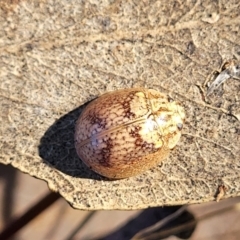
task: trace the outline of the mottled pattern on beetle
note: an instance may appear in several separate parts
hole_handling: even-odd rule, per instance
[[[175,116],[169,110],[169,108],[176,103],[169,103],[165,95],[151,96],[152,104],[150,104],[149,97],[142,91],[137,90],[122,94],[114,95],[113,94],[109,100],[109,94],[102,95],[98,100],[101,104],[94,104],[94,100],[87,108],[78,121],[80,121],[82,128],[77,129],[78,142],[82,148],[89,140],[89,151],[88,156],[93,149],[98,152],[92,152],[92,155],[104,153],[109,159],[114,155],[108,152],[113,152],[116,158],[116,151],[120,151],[123,146],[127,146],[126,149],[135,149],[139,145],[138,154],[142,155],[141,153],[148,145],[149,152],[153,152],[163,146],[163,136],[165,136],[166,145],[168,141],[167,139],[171,139],[179,132],[175,124],[173,126],[170,120]],[[160,130],[154,115],[152,113],[152,108],[156,111],[155,113],[162,121]],[[118,154],[119,159],[126,158],[126,154]],[[114,144],[110,144],[109,141],[114,142]],[[106,157],[104,161],[109,162]],[[129,151],[125,152],[130,156]],[[117,129],[121,127],[121,131]],[[133,123],[135,119],[137,122]],[[126,126],[123,124],[129,124]],[[151,150],[149,147],[151,144]],[[146,155],[148,152],[144,152]]]
[[[110,134],[106,134],[100,138],[98,137],[92,137],[91,141],[81,146],[81,155],[80,157],[84,158],[88,157],[88,164],[95,164],[99,161],[99,164],[107,167],[111,167],[113,165],[117,167],[119,165],[120,167],[123,163],[128,164],[131,159],[137,159],[146,155],[157,151],[163,144],[161,135],[156,132],[152,132],[146,133],[143,138],[141,132],[145,127],[145,121],[137,122],[118,129]]]
[[[105,131],[109,129],[115,129],[115,128],[146,115],[150,110],[149,102],[146,99],[145,93],[137,91],[128,93],[128,95],[120,93],[118,96],[112,95],[109,100],[109,94],[104,94],[99,98],[90,103],[81,115],[82,117],[79,118],[78,122],[81,122],[81,126],[76,130],[79,131],[78,137],[78,141],[81,142],[85,140],[98,133]],[[95,101],[99,101],[101,98],[101,104],[95,104]]]
[[[173,148],[177,143],[181,135],[181,129],[185,116],[183,108],[177,103],[173,101],[169,102],[167,96],[154,90],[148,89],[126,89],[103,95],[88,105],[81,115],[76,124],[75,139],[75,144],[78,155],[85,163],[95,171],[105,176],[112,178],[120,178],[132,176],[153,166],[164,158],[169,154],[169,149]]]

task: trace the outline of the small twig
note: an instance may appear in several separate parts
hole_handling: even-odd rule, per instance
[[[220,214],[223,214],[234,209],[239,208],[239,203],[234,203],[234,204],[228,207],[208,213],[200,217],[196,218],[195,219],[179,225],[178,226],[163,230],[156,233],[149,233],[149,235],[141,238],[137,238],[133,240],[150,240],[161,239],[164,237],[172,235],[176,235],[176,234],[184,231],[193,227],[201,221],[208,219]],[[136,236],[135,234],[134,238]]]
[[[144,239],[145,236],[147,236],[152,233],[158,229],[159,229],[168,223],[172,221],[178,217],[186,210],[187,206],[188,205],[185,205],[183,206],[175,212],[171,214],[155,224],[151,226],[140,231],[135,235],[133,237],[131,240],[135,240]]]
[[[240,79],[240,63],[239,63],[234,59],[232,60],[230,60],[225,63],[224,64],[222,67],[220,72],[210,86],[207,92],[206,96],[208,96],[217,88],[228,79],[231,77],[236,79]]]

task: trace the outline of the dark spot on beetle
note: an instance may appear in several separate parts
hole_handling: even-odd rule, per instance
[[[103,157],[100,161],[99,159],[99,164],[105,167],[111,167],[110,163],[109,162],[107,157],[103,156]]]
[[[129,136],[133,136],[131,137],[138,139],[136,138],[141,138],[140,133],[139,135],[139,131],[143,128],[140,126],[135,126],[134,128],[130,130],[129,134],[131,135]]]
[[[135,146],[140,147],[142,147],[143,143],[143,140],[139,137],[137,137],[135,141]]]
[[[111,167],[110,159],[111,155],[111,150],[113,147],[113,142],[112,140],[108,138],[107,140],[103,140],[103,141],[106,145],[106,147],[102,148],[100,152],[101,159],[99,160],[99,164],[105,167]]]
[[[126,110],[125,113],[124,117],[131,119],[135,118],[136,116],[136,114],[132,113],[129,108],[127,112]]]

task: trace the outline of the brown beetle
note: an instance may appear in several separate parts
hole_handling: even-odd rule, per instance
[[[180,138],[185,115],[184,110],[177,102],[171,100],[164,94],[152,89],[136,88],[113,91],[105,94],[90,103],[84,110],[77,121],[75,132],[75,146],[78,154],[85,164],[94,171],[102,175],[112,179],[119,179],[133,176],[151,168],[168,156],[169,152],[177,143]]]

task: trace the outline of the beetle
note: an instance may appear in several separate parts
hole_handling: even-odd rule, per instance
[[[91,169],[101,175],[111,179],[119,179],[134,176],[155,166],[169,155],[170,149],[174,148],[180,138],[185,116],[184,108],[178,102],[174,101],[162,93],[152,89],[138,88],[124,89],[118,90],[104,94],[90,103],[82,112],[76,123],[75,130],[75,147],[78,155],[83,162]]]

